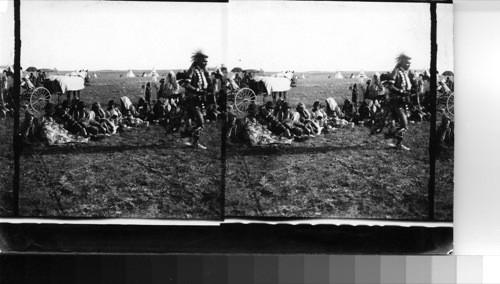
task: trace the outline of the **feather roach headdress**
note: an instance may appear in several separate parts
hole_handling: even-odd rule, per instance
[[[208,58],[208,56],[204,54],[201,50],[197,50],[191,57],[193,65],[194,64],[200,62],[207,58]]]
[[[399,68],[405,61],[406,63],[406,61],[411,59],[412,58],[408,56],[403,53],[402,53],[397,57],[396,58],[396,68]]]

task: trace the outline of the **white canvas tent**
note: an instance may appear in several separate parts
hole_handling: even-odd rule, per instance
[[[341,75],[340,71],[337,71],[337,72],[334,77],[334,78],[339,79],[343,79],[344,78],[342,74]]]
[[[305,75],[303,73],[300,77],[300,79],[306,79]]]
[[[159,77],[159,75],[154,67],[153,69],[148,75],[148,77]]]
[[[135,77],[135,76],[131,69],[129,69],[129,70],[125,76],[126,77]]]
[[[360,79],[364,78],[368,78],[367,77],[363,70],[361,70],[361,72],[355,77],[358,78],[362,78]]]

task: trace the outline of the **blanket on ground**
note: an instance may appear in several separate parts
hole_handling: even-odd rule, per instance
[[[89,138],[78,137],[69,133],[63,126],[55,122],[53,118],[42,117],[40,118],[36,118],[28,114],[25,118],[21,127],[21,132],[25,138],[29,139],[33,141],[38,141],[46,143],[48,145],[61,145],[71,143],[87,143],[89,140]]]
[[[245,128],[245,135],[247,140],[251,146],[262,146],[282,144],[290,144],[294,139],[288,139],[284,137],[278,137],[273,134],[266,128],[255,120],[250,119],[246,119]]]

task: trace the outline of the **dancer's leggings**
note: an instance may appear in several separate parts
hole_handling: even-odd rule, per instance
[[[396,130],[395,135],[396,140],[400,143],[403,141],[403,137],[408,128],[408,121],[405,109],[406,107],[405,103],[400,99],[394,99],[393,102],[393,112],[398,119],[399,121],[399,126]]]
[[[189,132],[190,136],[193,138],[193,142],[197,142],[198,141],[200,137],[200,133],[203,128],[204,124],[204,120],[202,110],[200,106],[198,105],[194,105],[190,104],[188,107],[188,115],[191,121],[191,128]]]

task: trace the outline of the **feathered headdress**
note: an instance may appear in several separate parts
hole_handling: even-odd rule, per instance
[[[412,58],[408,56],[403,53],[402,53],[397,57],[396,58],[396,68],[400,67],[405,61],[406,63],[406,61],[411,59]]]
[[[197,63],[207,58],[208,58],[208,56],[204,54],[201,50],[197,50],[191,57],[193,65],[195,63]]]

